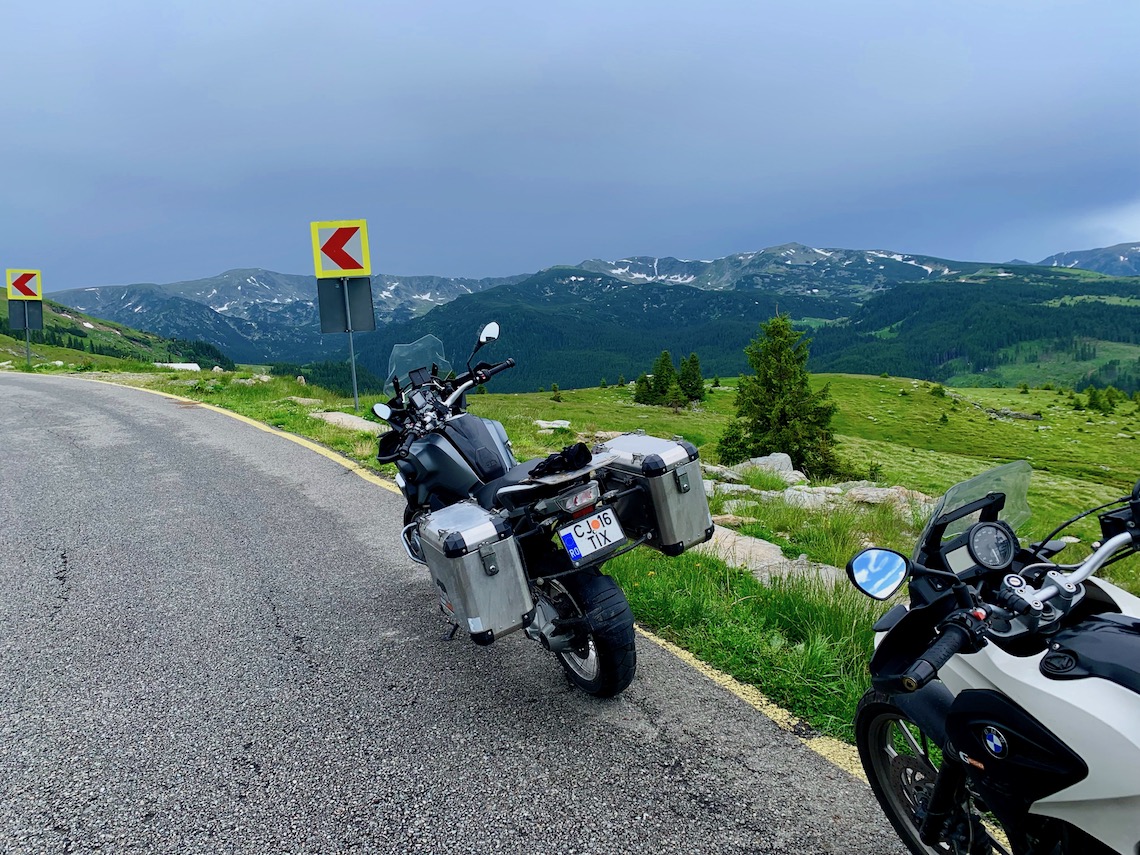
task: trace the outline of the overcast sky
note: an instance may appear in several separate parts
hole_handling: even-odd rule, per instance
[[[1052,253],[1140,239],[1140,2],[991,1],[671,2],[664,0],[329,2],[286,0],[50,0],[0,5],[0,117],[0,267],[43,268],[46,289],[200,278],[241,266],[312,274],[309,221],[367,218],[374,272],[480,277],[529,272],[555,264],[639,254],[707,259],[793,241],[821,247],[886,249],[967,260],[1040,259]]]

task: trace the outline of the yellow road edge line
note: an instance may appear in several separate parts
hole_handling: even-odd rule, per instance
[[[793,714],[771,701],[758,690],[709,665],[682,648],[637,625],[637,632],[757,710],[783,730],[795,734],[802,744],[850,775],[865,782],[866,778],[855,748],[839,740],[825,736],[804,737],[794,733],[801,722]],[[134,389],[202,407],[238,420],[263,431],[291,441],[343,466],[369,482],[399,495],[399,487],[351,460],[306,438],[279,429],[238,413],[210,404],[163,391],[93,378],[77,377],[83,380]]]
[[[286,439],[310,450],[346,468],[368,482],[396,494],[400,494],[399,488],[392,482],[374,473],[352,460],[307,438],[279,429],[238,413],[211,404],[158,390],[94,378],[76,377],[81,380],[134,389],[181,402],[189,403],[235,419],[263,431]]]
[[[688,651],[658,636],[638,624],[637,632],[755,709],[785,731],[793,734],[805,746],[850,775],[866,783],[866,778],[855,747],[828,736],[802,736],[795,731],[803,724],[797,717],[769,699],[753,686],[744,683],[704,662]]]

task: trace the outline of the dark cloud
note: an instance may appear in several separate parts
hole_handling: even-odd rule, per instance
[[[240,265],[303,273],[310,267],[309,220],[368,217],[376,267],[387,272],[482,276],[528,271],[551,264],[638,253],[707,258],[793,240],[828,246],[887,248],[956,258],[1004,260],[1113,242],[1140,225],[1140,164],[1134,154],[1140,119],[1131,107],[1140,61],[1131,41],[1140,13],[1129,0],[1081,6],[1042,2],[871,3],[382,3],[119,2],[99,5],[73,2],[11,5],[0,12],[0,30],[10,35],[0,59],[0,109],[8,130],[0,139],[0,265],[43,267],[48,288],[197,277]]]

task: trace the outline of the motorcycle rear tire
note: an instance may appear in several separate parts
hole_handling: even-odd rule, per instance
[[[580,646],[573,652],[555,654],[571,682],[585,692],[597,697],[613,697],[630,685],[636,672],[635,634],[633,616],[624,593],[611,577],[596,572],[584,571],[561,579],[557,584],[569,599],[578,615],[588,615],[592,629],[583,634]]]

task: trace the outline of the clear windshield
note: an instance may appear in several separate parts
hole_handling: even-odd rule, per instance
[[[1030,519],[1031,514],[1027,501],[1027,496],[1032,467],[1027,461],[1016,461],[989,470],[951,487],[938,503],[917,542],[914,560],[918,560],[918,553],[935,519],[985,497],[988,493],[999,492],[1005,494],[1005,505],[999,517],[1016,530]],[[944,539],[953,537],[969,528],[977,519],[977,514],[970,514],[951,523],[944,534]]]
[[[407,386],[409,373],[420,368],[430,369],[433,364],[438,367],[438,376],[442,378],[447,377],[453,370],[446,358],[442,342],[435,335],[426,335],[412,343],[395,345],[390,356],[388,372],[386,377],[385,394],[391,397],[394,393],[393,378],[398,379],[403,389]]]

